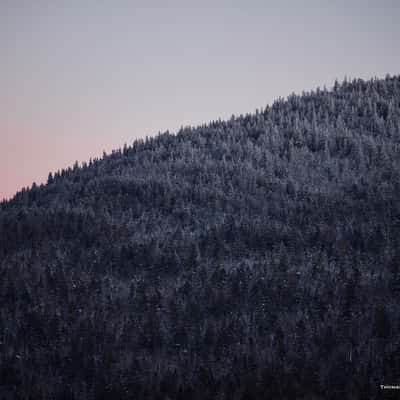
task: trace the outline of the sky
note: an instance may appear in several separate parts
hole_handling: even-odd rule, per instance
[[[383,77],[400,73],[400,0],[294,0],[198,1],[50,0],[0,0],[0,199],[9,198],[23,187],[46,181],[48,173],[101,155],[136,139],[166,131],[174,132],[182,126],[195,125],[261,109],[278,98],[323,86],[331,87],[335,79]]]

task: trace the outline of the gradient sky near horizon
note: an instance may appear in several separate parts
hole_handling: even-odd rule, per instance
[[[46,181],[48,173],[102,154],[140,137],[167,130],[175,131],[181,126],[196,125],[220,118],[225,119],[234,114],[253,112],[279,97],[323,86],[331,87],[336,79],[360,77],[365,79],[400,73],[400,0],[370,0],[236,1],[204,0],[200,1],[47,0],[0,0],[0,198],[7,198],[23,187]]]

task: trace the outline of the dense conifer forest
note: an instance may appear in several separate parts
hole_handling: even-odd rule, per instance
[[[383,79],[336,82],[331,89],[320,89],[282,99],[253,114],[239,116],[138,141],[102,157],[49,175],[47,184],[22,190],[0,206],[0,399],[156,399],[160,400],[371,399],[394,396],[398,391],[382,393],[381,384],[400,384],[400,75]]]

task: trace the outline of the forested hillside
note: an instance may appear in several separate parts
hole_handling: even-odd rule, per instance
[[[318,399],[373,399],[382,397],[381,384],[398,384],[400,379],[400,76],[382,79],[345,81],[328,90],[322,89],[282,99],[256,113],[145,139],[90,162],[49,175],[47,184],[24,189],[0,205],[0,399],[178,399],[187,400]]]

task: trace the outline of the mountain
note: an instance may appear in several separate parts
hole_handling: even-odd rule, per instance
[[[400,75],[383,79],[336,82],[331,90],[321,89],[282,99],[254,114],[241,116],[142,140],[87,163],[50,174],[47,184],[24,189],[0,205],[0,394],[6,399],[284,399],[370,399],[382,397],[381,385],[399,383],[400,370]]]

